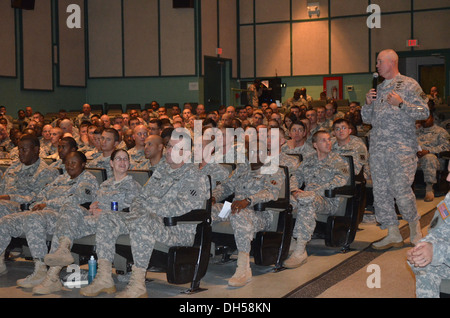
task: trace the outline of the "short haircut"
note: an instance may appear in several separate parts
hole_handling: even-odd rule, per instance
[[[120,142],[120,137],[119,133],[116,129],[109,127],[111,128],[106,128],[102,131],[105,132],[110,133],[114,135],[114,141],[116,142]]]
[[[39,139],[36,135],[28,134],[23,134],[20,139],[20,141],[28,141],[32,143],[34,147],[35,146],[40,147],[40,143]]]
[[[83,152],[79,151],[73,151],[66,155],[68,156],[68,155],[73,153],[75,155],[83,162],[81,163],[85,163],[87,162],[87,158]]]
[[[351,123],[347,119],[343,118],[339,118],[335,120],[332,125],[332,129],[334,129],[337,124],[345,123],[350,127],[351,127]]]
[[[305,124],[300,120],[297,120],[293,121],[289,129],[291,130],[294,125],[298,125],[304,127],[302,128],[306,131],[307,128]]]
[[[76,140],[72,137],[66,136],[68,137],[65,137],[61,138],[61,141],[66,141],[69,145],[70,147],[74,149],[78,149],[78,146]]]
[[[323,130],[319,130],[315,132],[312,137],[312,143],[316,143],[318,138],[320,134],[326,134],[330,135],[331,134],[327,131]]]

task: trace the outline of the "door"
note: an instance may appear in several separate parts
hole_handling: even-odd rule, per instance
[[[231,71],[231,65],[230,60],[214,57],[204,56],[204,97],[205,109],[209,111],[218,109],[220,105],[227,105],[227,89],[229,82]]]

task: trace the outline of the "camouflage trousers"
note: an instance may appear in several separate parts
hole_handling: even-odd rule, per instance
[[[297,239],[298,242],[306,243],[310,241],[315,230],[317,218],[321,215],[333,215],[336,211],[338,200],[325,198],[312,191],[303,191],[293,202],[293,210],[296,215],[294,215],[296,219],[293,231],[293,237]]]
[[[129,219],[126,223],[129,229],[131,247],[134,263],[139,268],[147,268],[156,242],[159,242],[168,246],[191,246],[194,242],[196,228],[196,224],[179,224],[175,226],[165,226],[162,217],[154,214],[147,214],[134,219]]]
[[[89,214],[87,209],[81,206],[65,205],[60,209],[60,216],[56,222],[50,252],[53,253],[58,248],[60,237],[64,236],[69,238],[72,242],[76,239],[95,234],[98,217],[93,216]]]
[[[235,240],[238,251],[242,252],[249,253],[251,249],[251,243],[254,238],[256,233],[260,231],[268,230],[272,224],[273,214],[269,211],[262,211],[260,212],[256,211],[252,208],[246,208],[240,211],[239,213],[231,214],[228,218],[224,219],[219,218],[218,215],[223,207],[223,203],[217,203],[212,208],[212,217],[213,223],[224,222],[229,221],[234,233]]]
[[[0,200],[0,218],[13,213],[20,211],[20,203],[14,202],[16,201],[4,200]]]
[[[423,172],[424,176],[424,180],[426,183],[430,183],[434,184],[437,183],[436,174],[438,170],[439,170],[441,165],[439,160],[436,155],[429,153],[431,154],[426,154],[426,155],[419,159],[418,163],[419,167]]]
[[[440,298],[440,287],[442,279],[450,279],[450,267],[444,264],[436,266],[430,264],[423,268],[418,268],[411,266],[416,278],[416,298]]]
[[[126,222],[126,218],[128,213],[112,211],[108,210],[101,213],[97,222],[96,237],[96,248],[97,254],[99,259],[106,259],[112,263],[114,261],[115,249],[115,245],[118,237],[121,235],[129,234],[129,230]]]
[[[51,235],[54,230],[56,221],[59,215],[58,211],[50,209],[44,209],[46,210],[34,211],[29,211],[10,214],[0,219],[0,248],[3,252],[9,244],[12,237],[17,237],[25,235],[33,258],[42,258],[48,253],[47,240],[47,235]]]
[[[371,153],[369,161],[372,175],[373,186],[374,206],[376,218],[381,225],[381,229],[385,229],[389,226],[398,226],[399,224],[395,209],[395,204],[397,204],[399,210],[404,220],[408,222],[414,222],[420,219],[417,209],[415,195],[412,189],[412,185],[417,167],[417,158],[415,154],[409,155],[395,153],[394,151],[388,151],[381,153],[379,152]]]

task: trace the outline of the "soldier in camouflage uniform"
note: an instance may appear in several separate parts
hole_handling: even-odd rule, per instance
[[[235,287],[243,286],[251,281],[252,275],[250,264],[250,257],[251,243],[255,233],[263,230],[269,227],[272,222],[273,214],[269,211],[255,211],[254,206],[260,203],[264,203],[277,199],[280,191],[284,176],[283,171],[276,166],[276,172],[270,173],[264,173],[264,168],[269,167],[261,161],[261,156],[266,154],[267,150],[267,146],[261,144],[258,151],[252,150],[247,150],[247,154],[250,164],[250,168],[244,164],[239,164],[230,177],[215,188],[213,192],[213,201],[221,202],[234,193],[234,199],[231,205],[231,215],[225,219],[220,218],[219,214],[223,207],[223,203],[217,203],[213,205],[212,212],[212,218],[213,222],[217,222],[229,220],[233,229],[235,239],[238,252],[237,268],[235,274],[228,280],[228,285]]]
[[[106,247],[102,246],[98,252],[99,258],[99,266],[104,267],[104,259],[108,259],[110,264],[115,254],[108,255],[106,258],[100,251],[114,251],[115,242],[118,236],[126,233],[119,233],[120,226],[115,225],[117,224],[122,225],[125,230],[124,224],[127,213],[121,212],[129,208],[133,199],[143,188],[127,173],[130,163],[130,158],[126,150],[122,149],[117,149],[111,155],[111,163],[114,173],[114,177],[107,180],[101,184],[90,205],[89,209],[79,205],[65,205],[60,214],[60,217],[56,223],[50,253],[45,256],[44,260],[46,265],[50,266],[46,279],[39,285],[33,288],[33,293],[40,294],[47,294],[59,291],[63,288],[58,275],[63,267],[72,264],[74,260],[70,251],[73,241],[79,238],[90,235],[95,234],[97,230],[97,225],[104,228],[107,224],[110,239],[101,243],[109,245]],[[118,202],[118,211],[111,211],[111,202]]]
[[[119,134],[117,130],[113,128],[108,128],[103,130],[101,140],[101,144],[102,154],[90,161],[87,165],[88,168],[102,168],[106,170],[107,178],[112,177],[113,173],[112,168],[110,164],[110,157],[112,153],[116,148],[119,144],[120,140]]]
[[[319,131],[314,134],[312,139],[313,145],[316,150],[316,154],[310,155],[305,158],[296,171],[296,175],[299,185],[305,185],[304,190],[298,190],[292,194],[296,201],[297,211],[296,221],[294,227],[293,236],[297,241],[292,254],[284,263],[284,266],[288,268],[295,268],[305,263],[307,259],[306,244],[311,240],[316,224],[316,215],[319,214],[331,215],[335,214],[339,205],[341,198],[327,198],[323,195],[325,190],[340,187],[347,184],[349,177],[348,163],[338,154],[331,151],[331,137],[329,133],[325,131]]]
[[[333,129],[335,136],[332,140],[332,151],[344,156],[352,156],[354,165],[354,171],[355,175],[359,175],[359,174],[364,167],[364,176],[367,181],[370,177],[368,166],[368,162],[369,156],[367,148],[364,142],[359,137],[352,135],[352,129],[348,120],[342,118],[336,120],[333,124]]]
[[[39,140],[36,136],[28,135],[23,135],[19,142],[19,160],[12,163],[10,167],[6,170],[0,183],[0,217],[19,211],[20,211],[20,205],[31,202],[32,198],[36,196],[43,188],[57,177],[58,173],[57,169],[51,168],[42,160],[39,157],[40,145]]]
[[[421,298],[439,298],[440,294],[440,286],[443,279],[450,279],[450,246],[448,238],[450,237],[450,220],[448,208],[450,205],[450,194],[447,194],[445,198],[438,207],[435,219],[432,220],[428,235],[417,243],[415,247],[407,251],[407,260],[415,275],[416,283],[416,297]],[[446,180],[450,182],[450,173]]]
[[[129,150],[128,151],[129,154],[131,158],[132,166],[137,165],[141,163],[146,161],[144,148],[145,150],[145,141],[148,136],[148,130],[146,126],[142,125],[137,125],[133,130],[133,138],[135,142],[135,146]]]
[[[159,166],[145,185],[142,190],[134,199],[130,208],[130,212],[126,217],[126,222],[117,224],[117,229],[113,232],[99,223],[96,236],[97,250],[99,257],[99,266],[97,275],[93,283],[80,291],[83,296],[95,296],[102,292],[111,292],[115,290],[114,283],[111,277],[111,263],[114,253],[115,233],[129,232],[134,264],[132,268],[132,275],[126,289],[116,296],[120,297],[147,297],[147,291],[145,285],[145,275],[156,240],[167,245],[192,245],[195,238],[196,224],[179,224],[174,227],[166,227],[163,223],[163,217],[182,215],[194,209],[201,209],[209,196],[209,185],[205,177],[199,174],[198,170],[193,164],[185,163],[186,158],[179,163],[171,157],[174,152],[174,159],[177,155],[184,156],[186,150],[175,153],[176,145],[183,142],[178,140],[171,140],[167,146],[166,157],[166,164]]]
[[[373,185],[374,205],[376,218],[381,225],[381,229],[388,229],[388,235],[383,239],[371,245],[376,249],[386,249],[392,247],[401,247],[404,243],[398,227],[399,223],[395,209],[395,202],[403,218],[409,223],[411,238],[413,244],[422,237],[415,196],[411,187],[417,167],[417,158],[416,154],[418,147],[415,131],[415,121],[427,119],[430,113],[427,104],[428,98],[414,79],[401,75],[398,70],[398,55],[392,50],[385,50],[379,53],[377,60],[378,73],[386,80],[378,86],[377,91],[373,89],[366,94],[366,103],[362,108],[361,116],[364,122],[373,126],[370,135],[370,157],[369,161]]]
[[[202,152],[196,156],[201,156],[202,160],[198,165],[199,170],[203,175],[211,177],[211,186],[212,190],[221,183],[228,178],[230,174],[228,170],[221,164],[215,162],[214,153],[213,141],[211,137],[211,139],[205,138],[205,132],[210,128],[204,127],[203,130],[203,135],[198,145],[202,147],[197,148],[194,146],[195,151]],[[208,150],[211,149],[211,152]]]
[[[300,154],[304,157],[314,153],[314,149],[311,145],[307,140],[307,127],[303,122],[299,120],[300,121],[293,122],[290,127],[289,131],[289,135],[291,139],[287,141],[284,145],[282,145],[281,151],[287,154]]]
[[[71,152],[77,151],[78,150],[76,140],[72,137],[64,137],[60,139],[58,147],[58,153],[59,159],[54,162],[50,164],[50,167],[58,169],[60,169],[64,172],[65,172],[65,168],[64,161],[66,156]]]
[[[130,165],[130,169],[135,170],[149,170],[154,171],[160,165],[165,164],[165,157],[163,156],[164,146],[164,142],[162,137],[158,135],[149,135],[145,140],[145,144],[144,149],[145,159],[139,163],[131,162]]]
[[[426,202],[433,201],[434,198],[433,185],[437,183],[436,174],[441,167],[441,163],[437,156],[440,153],[446,151],[450,151],[450,134],[443,128],[434,124],[434,118],[432,113],[427,120],[418,122],[419,127],[416,132],[420,148],[417,154],[419,161],[419,166],[422,170],[424,175],[424,180],[426,183],[426,194],[424,200]]]
[[[67,173],[58,176],[53,182],[48,185],[34,198],[29,211],[11,214],[0,219],[0,251],[4,252],[9,243],[10,239],[25,234],[31,253],[35,261],[35,269],[33,273],[25,278],[17,281],[18,286],[26,288],[30,288],[40,283],[46,276],[47,268],[43,261],[44,257],[47,253],[46,239],[48,234],[53,234],[56,222],[65,205],[78,205],[90,202],[98,187],[95,177],[84,169],[86,162],[84,154],[77,152],[72,152],[67,156],[66,163],[66,167]]]

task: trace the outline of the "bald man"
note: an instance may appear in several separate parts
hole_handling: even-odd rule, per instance
[[[365,123],[372,125],[370,144],[370,167],[372,174],[373,185],[374,205],[377,220],[381,225],[381,229],[388,229],[388,235],[383,239],[371,245],[376,249],[385,249],[404,246],[403,239],[398,227],[399,223],[395,209],[395,202],[402,216],[409,223],[411,243],[416,244],[422,237],[415,196],[411,187],[417,166],[417,155],[418,145],[416,136],[415,121],[428,119],[429,111],[427,104],[428,99],[418,83],[413,79],[400,74],[398,68],[398,56],[395,51],[390,49],[381,51],[377,58],[377,68],[379,75],[386,79],[375,89],[371,89],[366,95],[366,103],[362,108],[362,118]]]
[[[146,160],[136,164],[132,164],[131,169],[134,170],[154,170],[160,165],[164,164],[165,160],[163,156],[164,145],[163,138],[159,135],[149,135],[145,140],[144,151]]]

